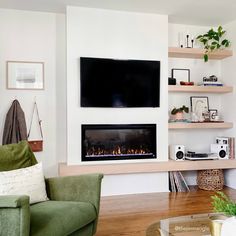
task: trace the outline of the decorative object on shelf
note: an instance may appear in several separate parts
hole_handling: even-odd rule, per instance
[[[236,202],[231,199],[225,194],[222,192],[218,192],[213,196],[211,197],[212,199],[213,210],[218,213],[218,212],[222,213],[227,216],[228,216],[222,223],[221,232],[220,236],[233,236],[235,235],[236,227]]]
[[[203,77],[203,82],[217,82],[218,81],[218,77],[214,75],[212,75],[208,77]]]
[[[180,81],[180,85],[185,86],[193,86],[194,84],[194,82],[188,82]]]
[[[194,96],[190,97],[191,108],[191,112],[193,113],[195,118],[194,119],[199,121],[194,121],[197,122],[203,122],[205,121],[204,114],[208,112],[209,108],[209,104],[208,97],[202,96]]]
[[[168,77],[168,85],[176,85],[176,79],[174,78]]]
[[[42,121],[39,116],[38,107],[36,101],[34,103],[33,111],[32,113],[30,125],[28,135],[28,142],[30,146],[32,151],[35,152],[39,152],[43,151],[43,141],[42,124],[41,126]],[[30,135],[33,121],[34,114],[35,110],[37,115],[37,121],[39,126],[40,136],[41,134],[41,139],[39,140],[29,140]]]
[[[210,114],[209,109],[207,112],[206,110],[203,114],[204,122],[210,122]]]
[[[43,90],[44,88],[44,63],[42,62],[38,62],[18,61],[7,61],[7,89],[11,89],[32,90]]]
[[[174,120],[180,121],[178,120],[184,120],[184,112],[187,113],[189,113],[189,108],[184,105],[181,107],[177,108],[173,108],[171,111],[171,115],[173,115]]]
[[[209,109],[210,122],[211,120],[213,122],[218,120],[216,119],[218,116],[218,110],[216,109]]]
[[[203,82],[198,84],[201,86],[222,86],[224,85],[223,82],[217,80],[219,79],[214,75],[212,75],[208,77],[203,77]]]
[[[172,69],[171,70],[171,78],[175,78],[176,80],[176,84],[181,84],[181,82],[191,83],[190,82],[190,69],[174,68]]]
[[[186,48],[191,48],[189,45],[189,35],[187,33],[186,38],[186,45],[187,43]]]
[[[194,43],[194,39],[191,39],[191,47],[193,48]]]
[[[200,189],[207,190],[211,191],[222,190],[224,185],[224,177],[223,170],[221,169],[214,169],[210,170],[198,170],[197,175],[197,184]]]
[[[212,28],[206,33],[202,35],[197,36],[197,38],[196,38],[203,46],[205,50],[204,56],[204,61],[207,62],[209,58],[209,53],[213,52],[219,49],[222,49],[227,48],[230,46],[230,42],[229,40],[224,38],[224,36],[226,32],[227,31],[223,30],[222,26],[219,26],[216,31]]]

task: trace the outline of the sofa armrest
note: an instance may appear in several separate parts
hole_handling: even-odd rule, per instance
[[[0,196],[0,235],[22,236],[29,236],[30,230],[30,215],[29,200],[29,196],[24,196],[9,195],[5,196]]]
[[[47,179],[46,181],[48,197],[52,200],[63,201],[73,201],[90,202],[95,208],[98,217],[99,214],[100,200],[101,190],[101,183],[103,176],[102,174],[86,174],[88,175],[71,176],[51,178]],[[96,231],[97,219],[94,225],[94,232]]]
[[[27,205],[29,205],[29,197],[24,195],[19,196],[17,195],[5,195],[7,196],[0,195],[0,208],[16,208],[21,207]]]

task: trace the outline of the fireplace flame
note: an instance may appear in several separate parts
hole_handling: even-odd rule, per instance
[[[120,146],[116,146],[115,148],[111,149],[107,149],[99,147],[97,147],[93,146],[87,150],[86,156],[106,156],[110,155],[120,157],[118,156],[125,155],[129,155],[127,154],[135,155],[150,154],[150,150],[141,146],[137,148],[128,148]]]

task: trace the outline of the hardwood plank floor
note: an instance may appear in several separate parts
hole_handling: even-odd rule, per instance
[[[131,195],[108,197],[103,197],[101,201],[100,220],[99,218],[98,228],[96,236],[146,236],[146,230],[151,224],[156,222],[161,219],[176,216],[212,212],[211,200],[210,196],[214,195],[214,191],[206,191],[195,189],[193,191],[186,193],[155,193]],[[236,200],[236,190],[225,187],[224,192],[229,195],[232,199]]]

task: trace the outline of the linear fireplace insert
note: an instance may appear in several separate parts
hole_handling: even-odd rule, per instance
[[[152,159],[156,159],[156,124],[124,124],[120,125],[113,124],[115,125],[82,125],[82,162],[93,161],[123,160],[129,160]]]

